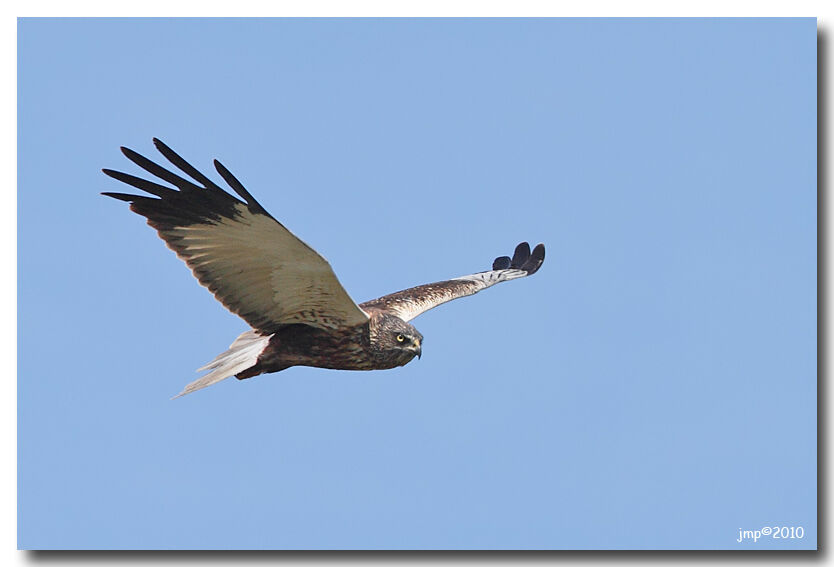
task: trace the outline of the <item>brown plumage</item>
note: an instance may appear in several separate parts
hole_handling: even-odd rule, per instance
[[[225,167],[215,160],[217,171],[241,199],[225,191],[156,138],[153,144],[170,162],[197,183],[172,172],[125,147],[122,153],[144,170],[175,188],[106,168],[105,174],[153,196],[108,192],[102,194],[130,203],[131,210],[147,218],[148,223],[222,304],[253,326],[220,355],[202,369],[210,372],[187,386],[179,395],[190,393],[233,375],[241,379],[298,366],[353,370],[388,369],[404,365],[421,354],[423,337],[408,321],[425,311],[450,300],[469,295],[496,284],[536,273],[544,259],[544,245],[538,244],[532,252],[526,241],[518,245],[512,257],[497,257],[491,270],[403,290],[357,305],[347,294],[326,260],[272,217]]]

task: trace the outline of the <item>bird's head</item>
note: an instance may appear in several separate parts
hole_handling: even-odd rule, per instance
[[[415,357],[421,357],[423,336],[415,327],[393,315],[384,314],[373,317],[371,322],[370,345],[372,350],[381,358],[396,366],[404,365]]]

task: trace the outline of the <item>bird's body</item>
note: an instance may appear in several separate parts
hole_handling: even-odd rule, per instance
[[[376,370],[389,369],[405,365],[421,353],[422,336],[414,328],[395,316],[375,312],[366,323],[335,331],[327,331],[302,324],[287,325],[271,336],[267,346],[259,356],[256,365],[236,375],[240,380],[265,373],[277,372],[293,366],[307,366],[341,370]],[[386,337],[393,337],[394,342],[399,334],[414,347],[398,348],[385,348]],[[403,333],[389,334],[389,329],[401,329]]]
[[[423,337],[408,321],[427,310],[458,297],[468,296],[495,284],[535,273],[544,261],[544,245],[538,244],[532,252],[526,241],[517,246],[513,257],[496,257],[491,270],[403,290],[357,305],[342,287],[327,261],[270,215],[223,165],[214,161],[219,173],[243,201],[226,192],[156,138],[155,146],[172,163],[199,184],[175,174],[131,150],[122,147],[123,154],[146,171],[171,184],[177,189],[121,172],[105,169],[106,174],[156,197],[109,192],[104,195],[131,203],[131,210],[143,216],[218,300],[253,326],[203,369],[210,372],[187,386],[180,395],[190,393],[231,376],[243,379],[296,366],[307,366],[344,370],[378,370],[399,367],[421,355]]]

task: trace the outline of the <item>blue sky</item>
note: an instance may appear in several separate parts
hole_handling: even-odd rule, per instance
[[[611,549],[810,549],[816,544],[816,20],[711,20],[29,20],[19,23],[19,384],[19,547],[24,548]],[[522,239],[547,244],[547,260],[538,274],[435,309],[412,321],[425,337],[423,358],[400,369],[366,374],[299,368],[242,382],[231,380],[176,401],[168,400],[247,325],[224,310],[138,217],[99,192],[123,189],[99,172],[102,167],[138,172],[117,150],[123,144],[154,158],[155,135],[207,173],[219,158],[273,215],[327,257],[351,296],[359,302],[405,287],[482,270]],[[768,526],[804,527],[804,539],[737,541],[740,532]]]

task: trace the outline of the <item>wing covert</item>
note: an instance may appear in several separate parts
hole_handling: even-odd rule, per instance
[[[155,146],[170,162],[198,183],[185,179],[127,148],[122,148],[124,155],[147,172],[172,185],[177,189],[125,173],[104,169],[105,174],[154,196],[107,192],[102,194],[130,203],[131,210],[144,217],[166,243],[189,267],[202,285],[208,288],[222,304],[261,333],[268,334],[287,324],[301,323],[325,329],[332,329],[364,323],[369,317],[348,295],[325,259],[271,216],[224,166],[215,160],[215,168],[241,199],[227,192],[193,167],[161,141],[154,139]]]

